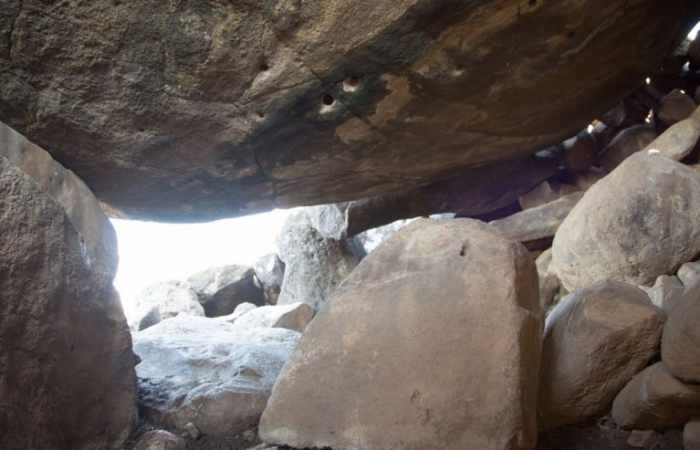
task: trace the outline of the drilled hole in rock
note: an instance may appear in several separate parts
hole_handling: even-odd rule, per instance
[[[267,62],[262,62],[259,67],[259,69],[261,72],[265,72],[269,70],[270,68],[270,67]]]
[[[327,106],[331,106],[335,103],[335,99],[329,94],[324,94],[322,97],[322,101],[323,105]]]

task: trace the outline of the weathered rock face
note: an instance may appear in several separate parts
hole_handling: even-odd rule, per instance
[[[691,418],[700,414],[700,386],[684,384],[673,376],[663,364],[659,362],[647,368],[635,376],[616,397],[613,405],[612,414],[617,424],[625,428],[634,429],[660,429],[683,426]]]
[[[536,266],[538,274],[540,298],[540,304],[543,311],[547,311],[552,306],[557,303],[561,295],[561,283],[555,274],[550,270],[551,262],[551,249],[548,249],[536,258]]]
[[[654,129],[647,125],[636,125],[620,131],[604,150],[600,159],[601,165],[608,171],[612,171],[627,158],[633,154],[642,150],[657,139],[658,135]]]
[[[188,423],[192,423],[202,434],[215,436],[231,435],[255,428],[277,376],[295,346],[300,334],[296,332],[279,328],[256,328],[235,331],[233,325],[214,319],[180,315],[136,334],[133,348],[143,361],[136,368],[139,379],[140,402],[149,421],[184,431]]]
[[[154,284],[145,288],[136,299],[136,307],[137,313],[132,326],[137,330],[143,330],[158,323],[163,320],[176,316],[181,313],[197,316],[205,316],[204,309],[199,302],[197,294],[188,284],[178,281],[168,281]]]
[[[653,306],[644,292],[633,286],[621,282],[607,281],[572,293],[560,302],[547,318],[544,339],[539,401],[538,405],[543,428],[548,429],[563,425],[579,423],[605,413],[618,393],[637,373],[643,369],[658,349],[665,317],[659,309]]]
[[[486,224],[472,220],[458,219],[441,221],[418,220],[405,227],[365,258],[335,293],[327,308],[321,311],[307,328],[298,348],[280,376],[260,423],[260,435],[264,442],[302,448],[309,447],[362,450],[379,449],[461,450],[466,448],[493,449],[532,449],[536,438],[535,407],[542,325],[535,266],[522,245],[506,240]]]
[[[613,172],[590,188],[560,226],[554,239],[552,268],[569,292],[609,278],[641,285],[651,283],[660,275],[673,272],[684,262],[692,260],[700,251],[700,176],[692,169],[661,155],[644,152],[629,157]]]
[[[81,181],[50,158],[48,154],[8,128],[0,124],[0,400],[0,449],[90,450],[118,448],[127,437],[135,420],[135,359],[131,350],[131,340],[119,299],[112,285],[117,262],[115,233],[92,194]]]
[[[276,304],[280,293],[285,271],[285,265],[280,259],[277,254],[269,254],[260,258],[254,265],[255,273],[263,288],[266,303],[271,304]]]
[[[230,265],[208,269],[193,275],[187,280],[198,296],[207,317],[214,317],[227,315],[233,313],[237,306],[242,303],[252,303],[256,305],[262,305],[265,301],[263,289],[257,278],[253,268],[244,266]]]
[[[318,310],[325,305],[330,295],[337,285],[347,277],[360,260],[360,256],[357,249],[352,248],[352,241],[324,238],[312,225],[304,210],[291,215],[283,227],[278,238],[279,255],[285,264],[284,278],[277,304],[281,305],[300,302],[306,303]]]
[[[347,1],[193,2],[166,4],[152,0],[131,4],[100,0],[77,6],[71,3],[46,4],[38,0],[8,0],[0,17],[0,119],[25,133],[82,177],[100,198],[135,217],[168,220],[201,220],[247,213],[272,207],[348,200],[421,185],[459,168],[531,153],[535,148],[573,135],[595,115],[603,112],[653,70],[683,34],[681,18],[691,15],[686,0],[631,2],[620,0],[589,0],[571,3],[511,0],[468,2],[457,0]]]
[[[696,278],[693,284],[687,286],[682,299],[677,303],[670,315],[667,323],[664,328],[662,343],[662,359],[672,374],[681,380],[691,383],[700,383],[700,347],[698,343],[700,339],[700,278]]]
[[[657,279],[652,288],[640,286],[649,296],[653,304],[668,314],[672,311],[672,310],[682,299],[684,291],[683,283],[676,276],[660,275]]]
[[[700,450],[700,420],[694,419],[686,424],[683,431],[683,444],[684,450]]]

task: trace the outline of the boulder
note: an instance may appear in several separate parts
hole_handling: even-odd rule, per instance
[[[115,232],[92,194],[82,181],[51,158],[47,153],[4,125],[0,124],[0,428],[0,449],[86,450],[119,448],[129,435],[136,420],[134,358],[131,348],[131,338],[118,295],[112,285],[118,261]]]
[[[276,304],[280,293],[284,275],[285,266],[277,254],[269,254],[258,259],[254,265],[255,273],[262,287],[267,304]]]
[[[325,305],[330,294],[341,281],[346,278],[358,263],[360,259],[359,251],[353,247],[354,243],[350,241],[325,238],[310,224],[308,217],[303,210],[290,215],[283,227],[278,238],[279,256],[285,264],[284,278],[277,304],[282,305],[300,302],[305,302],[317,310]]]
[[[134,448],[134,450],[186,450],[186,443],[184,439],[167,431],[161,430],[155,430],[144,433]]]
[[[688,286],[692,284],[694,280],[700,277],[700,261],[695,261],[683,264],[677,271],[677,276],[683,284]]]
[[[533,448],[537,435],[535,403],[543,316],[538,301],[536,271],[532,260],[522,245],[507,240],[484,223],[466,219],[436,221],[420,219],[405,227],[368,255],[336,291],[326,309],[320,312],[307,328],[294,355],[282,372],[260,422],[260,435],[263,442],[300,448],[461,450],[467,448],[511,450]]]
[[[405,219],[393,222],[389,224],[367,230],[359,234],[355,237],[362,246],[366,254],[368,254],[378,247],[382,243],[402,228],[410,223],[414,219]]]
[[[671,373],[682,381],[689,383],[700,383],[700,331],[700,278],[696,278],[694,283],[686,287],[682,298],[671,312],[664,328],[661,351],[662,360]]]
[[[239,318],[250,311],[254,310],[258,308],[258,306],[251,303],[242,303],[237,305],[233,313],[225,316],[220,316],[215,318],[216,320],[224,322],[233,323]]]
[[[569,213],[583,196],[583,192],[578,192],[566,195],[554,201],[537,207],[524,210],[504,218],[488,222],[508,238],[525,243],[532,242],[542,239],[553,237],[561,224]]]
[[[693,112],[697,106],[692,98],[680,90],[677,89],[672,91],[663,98],[656,113],[657,117],[661,124],[667,127],[688,118]]]
[[[277,376],[296,344],[300,334],[294,331],[277,328],[234,329],[233,325],[215,319],[181,315],[149,328],[135,336],[134,350],[142,360],[136,368],[139,379],[140,404],[149,423],[184,431],[189,423],[204,435],[225,436],[243,432],[256,426]]]
[[[618,393],[637,373],[643,369],[658,350],[665,315],[651,303],[647,295],[636,287],[617,281],[604,281],[587,288],[576,291],[564,298],[547,317],[544,335],[543,353],[539,400],[538,405],[543,428],[550,429],[563,425],[580,423],[605,413]]]
[[[561,294],[561,284],[558,278],[550,269],[552,254],[551,249],[548,249],[538,256],[535,262],[538,274],[540,298],[540,304],[543,311],[546,311],[557,303]]]
[[[646,150],[657,150],[665,156],[677,161],[681,161],[693,152],[700,138],[700,109],[694,111],[689,117],[674,124],[665,131],[645,147]]]
[[[282,328],[302,332],[313,318],[315,313],[314,309],[306,303],[299,302],[290,304],[272,306],[272,305],[256,308],[241,315],[234,323],[234,329],[238,330],[258,327],[267,328],[265,327]]]
[[[659,275],[674,272],[682,263],[692,260],[700,251],[700,175],[691,168],[657,154],[642,152],[629,157],[614,171],[590,188],[561,224],[554,238],[552,267],[566,289],[572,291],[606,279],[615,279],[639,285],[651,284]]]
[[[683,442],[684,450],[700,450],[700,419],[695,418],[686,424],[683,430]],[[697,60],[700,61],[700,58]]]
[[[554,201],[568,194],[571,194],[579,190],[574,186],[547,180],[539,184],[532,190],[518,197],[518,202],[522,210],[525,210],[543,205]]]
[[[613,404],[612,414],[616,423],[625,429],[660,429],[681,427],[692,417],[700,414],[700,386],[684,384],[673,376],[663,364],[659,362],[642,371],[633,378],[616,397]]]
[[[663,60],[687,29],[698,6],[685,0],[650,1],[588,0],[570,3],[514,0],[479,2],[433,0],[392,2],[371,0],[178,2],[93,0],[83,4],[55,3],[48,12],[40,0],[4,1],[0,31],[0,119],[22,131],[83,178],[102,200],[135,219],[202,221],[288,206],[328,203],[394,192],[430,183],[459,168],[512,159],[575,134],[582,126],[639,85]]]
[[[208,269],[193,275],[187,280],[198,296],[207,317],[214,317],[232,314],[238,304],[245,303],[252,303],[258,305],[263,305],[265,301],[263,290],[253,268],[245,266],[228,265]]]
[[[338,240],[346,238],[347,230],[346,214],[348,203],[341,203],[339,204],[333,204],[321,205],[305,208],[304,211],[308,218],[310,223],[323,238]]]
[[[599,145],[594,136],[584,130],[575,137],[564,142],[564,156],[563,154],[564,167],[571,172],[585,172],[595,163],[597,154],[599,153]]]
[[[657,139],[658,135],[654,129],[647,125],[635,125],[619,132],[603,151],[600,158],[600,163],[608,172],[612,171],[630,156],[644,149]]]
[[[653,287],[640,286],[638,287],[646,292],[655,306],[662,309],[665,313],[669,314],[672,310],[683,297],[684,289],[683,283],[675,276],[662,275],[657,278]]]
[[[135,303],[137,312],[134,327],[138,332],[158,323],[163,320],[176,316],[181,313],[197,316],[204,316],[204,309],[198,300],[197,293],[186,283],[179,281],[168,281],[156,283],[145,288],[138,296]]]

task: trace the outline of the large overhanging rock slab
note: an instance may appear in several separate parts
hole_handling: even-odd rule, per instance
[[[0,431],[0,449],[87,450],[120,448],[136,421],[134,357],[131,348],[131,339],[118,296],[112,285],[117,262],[115,233],[91,192],[77,177],[54,161],[47,153],[0,123]]]
[[[506,0],[416,0],[382,1],[371,0],[183,2],[98,0],[82,3],[5,0],[0,22],[0,119],[23,132],[83,178],[102,200],[134,217],[167,220],[203,220],[249,213],[280,206],[344,201],[404,190],[447,177],[459,169],[529,154],[535,149],[575,134],[594,116],[605,111],[656,68],[687,29],[682,18],[691,16],[687,0],[646,1],[596,0],[569,2]]]
[[[302,448],[332,448],[336,450],[456,450],[471,449],[494,450],[532,450],[537,434],[535,405],[537,392],[543,317],[538,300],[537,277],[534,263],[522,245],[505,239],[487,224],[466,219],[436,221],[419,219],[399,231],[366,257],[336,291],[326,308],[308,325],[297,350],[280,375],[261,420],[260,435],[264,442]]]

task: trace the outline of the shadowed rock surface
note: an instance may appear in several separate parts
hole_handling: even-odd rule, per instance
[[[447,177],[464,168],[531,154],[536,149],[575,135],[591,118],[606,111],[650,73],[672,49],[695,5],[683,0],[646,1],[602,0],[563,2],[508,0],[375,0],[183,2],[97,0],[84,3],[5,0],[0,23],[0,119],[24,133],[83,178],[102,200],[133,217],[166,220],[205,220],[254,212],[282,206],[343,201],[409,189]]]
[[[131,340],[118,295],[112,285],[117,263],[116,236],[94,197],[80,180],[51,159],[49,154],[0,124],[0,431],[0,449],[87,450],[119,448],[128,436],[136,419],[134,357],[131,348]]]

